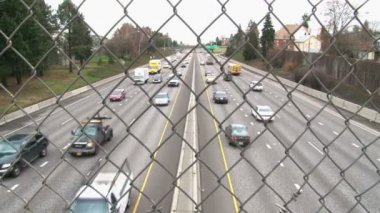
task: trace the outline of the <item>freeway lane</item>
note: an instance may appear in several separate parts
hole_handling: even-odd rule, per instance
[[[29,209],[34,212],[61,211],[65,206],[67,201],[71,200],[83,179],[82,174],[87,174],[100,158],[104,158],[104,153],[100,153],[95,157],[74,158],[66,154],[62,156],[61,152],[66,151],[70,135],[69,131],[77,126],[76,122],[64,111],[60,111],[48,118],[41,127],[41,132],[48,133],[50,141],[52,142],[48,149],[48,157],[39,160],[33,164],[37,171],[47,178],[46,183],[49,187],[45,186],[41,188],[42,179],[34,170],[29,168],[24,170],[20,177],[16,178],[6,178],[2,183],[11,188],[23,199],[28,200],[32,199],[28,206]],[[109,103],[107,100],[107,105],[113,112],[107,109],[102,110],[101,114],[107,114],[113,117],[110,122],[114,129],[114,139],[109,143],[104,146],[105,151],[109,152],[109,159],[119,163],[127,156],[132,161],[131,165],[132,169],[136,175],[142,171],[149,162],[149,154],[148,150],[153,150],[157,147],[155,142],[160,133],[157,131],[152,131],[148,135],[142,126],[148,126],[153,129],[162,129],[165,118],[156,111],[153,107],[149,107],[148,99],[140,89],[127,80],[121,83],[121,87],[127,88],[127,101],[118,103]],[[86,116],[90,116],[101,108],[101,98],[89,91],[87,96],[83,95],[81,100],[76,98],[76,102],[67,107],[68,111],[77,119],[81,119]],[[15,197],[12,192],[8,192],[3,188],[0,192],[1,201],[3,209],[9,212],[14,212],[21,211],[25,204],[19,199]],[[173,99],[179,89],[173,88],[168,89],[165,84],[149,84],[143,87],[151,95],[161,87],[168,92]],[[100,89],[103,97],[115,86],[116,82],[112,82]],[[133,121],[135,122],[130,129],[134,136],[129,135],[124,124],[129,124]],[[171,106],[160,108],[166,116],[169,112]],[[169,70],[163,71],[166,80]],[[136,186],[141,185],[140,180],[136,180]],[[147,109],[147,110],[142,116],[138,116]],[[112,114],[117,113],[118,117]],[[119,116],[123,121],[118,120]],[[17,126],[11,123],[9,125]],[[37,196],[33,197],[36,192]]]
[[[237,107],[242,101],[242,94],[231,84],[220,80],[212,89],[224,89],[228,92],[232,101],[228,106],[220,106],[220,112],[216,111],[217,118],[222,120],[236,109],[232,117],[227,122],[235,121],[243,122],[252,128],[252,132],[257,139],[244,153],[244,160],[240,161],[232,171],[237,196],[244,201],[263,183],[262,176],[255,174],[254,169],[266,175],[272,167],[274,170],[266,180],[267,185],[263,190],[273,186],[286,201],[290,200],[291,196],[302,185],[304,173],[310,172],[309,183],[323,196],[337,184],[340,179],[339,171],[329,159],[325,159],[316,169],[312,170],[324,156],[320,145],[313,134],[308,131],[304,133],[307,121],[292,107],[286,107],[280,111],[274,122],[268,125],[268,130],[263,134],[264,127],[261,123],[255,122],[250,114],[250,108],[247,104]],[[360,192],[378,181],[375,167],[369,163],[361,160],[346,172],[346,178]],[[356,203],[353,198],[353,190],[343,182],[326,197],[325,204],[332,211],[347,211]],[[280,108],[286,98],[286,93],[277,91],[272,82],[265,81],[265,92],[259,93],[250,92],[247,97],[248,101],[255,104],[268,104],[275,110]],[[346,142],[353,141],[353,136],[342,134],[330,148],[336,152],[329,154],[335,162],[341,162],[341,158],[347,162],[352,163],[357,156],[357,149]],[[288,207],[295,212],[305,211],[305,205],[312,212],[317,210],[320,205],[316,194],[308,185],[302,189],[301,196],[297,196],[296,201],[290,203]],[[312,129],[320,139],[323,134],[325,138],[337,137],[332,131],[337,128],[339,121],[327,113],[322,113],[318,118],[316,125],[312,125]],[[258,194],[244,203],[243,208],[249,212],[256,210],[271,209],[261,202],[265,200],[274,207],[277,202],[276,198],[260,198],[263,193],[257,190]],[[259,77],[244,71],[242,76],[234,77],[234,81],[244,90],[248,91],[248,82]],[[371,209],[378,209],[376,201],[380,195],[374,189],[361,201]],[[232,153],[226,148],[227,157],[230,166],[241,160],[239,151]],[[301,104],[307,113],[313,115],[317,112],[316,106],[311,106],[307,101],[303,100],[296,104]],[[360,137],[366,138],[371,137],[375,139],[375,135],[370,136],[360,128],[356,128]],[[286,155],[284,147],[291,147],[288,157],[282,163],[277,162]],[[257,175],[259,180],[246,181],[243,177],[251,177]],[[216,73],[218,68],[205,65],[205,69],[211,69]],[[249,188],[253,183],[257,183],[257,187]],[[253,164],[246,166],[242,166],[245,162]],[[278,135],[280,140],[272,138]],[[378,153],[378,149],[371,150]],[[298,142],[293,143],[298,137]],[[323,138],[322,141],[329,141]],[[270,165],[267,169],[265,165]],[[282,147],[280,142],[284,143]],[[249,170],[253,172],[244,172]]]

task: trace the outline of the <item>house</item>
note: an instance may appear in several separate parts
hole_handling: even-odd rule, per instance
[[[308,52],[319,52],[321,48],[321,43],[317,37],[312,35],[311,36],[310,30],[305,27],[298,24],[288,24],[286,25],[275,33],[274,48],[280,49],[284,49],[286,46],[286,49],[291,50],[297,51],[298,50],[295,46],[295,43],[301,51]],[[293,40],[293,42],[289,41]]]

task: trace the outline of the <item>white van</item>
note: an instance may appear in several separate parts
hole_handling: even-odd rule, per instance
[[[134,76],[133,78],[135,82],[135,84],[144,84],[148,82],[149,76],[149,69],[147,68],[136,68],[134,71]]]

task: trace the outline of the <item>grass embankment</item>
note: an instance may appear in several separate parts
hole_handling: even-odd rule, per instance
[[[54,95],[49,89],[49,88],[56,94],[61,94],[67,90],[69,91],[87,85],[85,81],[81,79],[77,71],[74,69],[73,73],[69,73],[68,66],[54,65],[44,72],[43,77],[34,77],[29,81],[30,76],[23,76],[23,85],[17,85],[14,78],[8,78],[8,89],[15,97],[16,95],[15,102],[19,107],[26,107],[39,102],[55,96]],[[100,56],[96,56],[85,67],[79,74],[90,83],[93,83],[111,76],[113,76],[124,72],[126,67],[130,66],[134,60],[125,61],[124,67],[116,62],[112,63],[108,63],[108,57]],[[8,113],[19,109],[14,106],[9,109],[12,104],[12,98],[8,93],[1,89],[0,90],[0,116],[5,112]],[[150,55],[154,55],[156,59],[162,57],[157,53],[151,53],[153,54],[143,56],[132,65],[135,67],[148,63]],[[161,51],[161,53],[166,56],[175,53],[171,50]],[[102,63],[98,63],[100,57],[102,58]]]
[[[325,78],[321,78],[321,80],[326,87],[330,90],[335,89],[331,92],[334,96],[348,101],[360,105],[362,105],[367,102],[369,96],[367,92],[364,88],[351,85],[346,83],[342,83],[337,87],[336,87],[339,83],[339,81]],[[273,68],[272,73],[283,78],[293,81],[295,81],[297,74],[302,76],[305,72],[304,67],[296,67],[289,69],[285,64],[283,68]],[[266,64],[262,60],[258,59],[251,60],[245,61],[242,54],[243,50],[239,50],[232,58],[250,66],[255,67],[264,71],[266,71]],[[372,103],[367,103],[365,107],[367,107],[376,110],[380,107],[380,95],[374,95],[372,99],[371,98]],[[326,92],[320,85],[316,86],[320,88],[314,88],[321,91]]]

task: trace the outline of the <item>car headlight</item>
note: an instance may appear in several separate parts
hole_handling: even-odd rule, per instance
[[[89,148],[93,148],[95,144],[93,144],[95,143],[91,141],[87,143],[86,147]]]
[[[5,169],[11,166],[11,164],[9,163],[5,164],[4,165],[3,163],[2,168]]]

